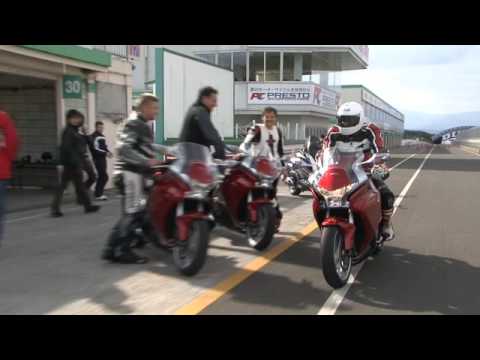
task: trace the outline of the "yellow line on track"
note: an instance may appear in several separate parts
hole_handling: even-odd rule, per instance
[[[191,302],[183,306],[176,311],[174,315],[196,315],[223,296],[246,279],[265,266],[286,250],[313,232],[318,228],[316,222],[312,222],[304,228],[296,235],[288,238],[266,252],[260,256],[258,256],[238,271],[212,288],[207,290],[196,298]]]

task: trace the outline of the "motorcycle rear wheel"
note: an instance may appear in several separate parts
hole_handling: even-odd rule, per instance
[[[247,230],[248,241],[249,245],[255,249],[260,251],[265,249],[269,246],[273,239],[274,234],[276,229],[276,212],[271,204],[265,204],[258,207],[257,212],[257,223],[248,223]]]
[[[322,269],[325,279],[329,285],[335,289],[342,288],[347,283],[351,273],[352,263],[352,257],[345,252],[344,239],[342,234],[337,227],[324,227],[321,232],[320,246],[321,252]]]
[[[209,240],[210,232],[210,226],[208,222],[204,220],[198,220],[191,223],[188,239],[173,248],[173,259],[177,268],[183,275],[192,276],[196,274],[203,266],[206,260]]]

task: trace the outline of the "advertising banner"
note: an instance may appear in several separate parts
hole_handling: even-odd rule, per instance
[[[326,89],[314,84],[257,84],[248,84],[248,104],[253,105],[312,105],[326,108],[336,110],[338,104],[341,96],[334,91]]]

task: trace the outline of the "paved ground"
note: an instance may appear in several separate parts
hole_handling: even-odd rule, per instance
[[[332,298],[332,289],[326,284],[319,266],[318,231],[305,231],[313,221],[310,195],[292,198],[282,186],[280,200],[285,212],[285,220],[274,244],[263,254],[249,248],[240,237],[226,230],[220,229],[214,231],[206,267],[195,278],[186,278],[177,274],[169,255],[153,248],[143,251],[153,259],[149,264],[138,266],[111,265],[100,261],[99,255],[109,231],[118,216],[118,198],[107,202],[99,215],[84,215],[78,207],[66,205],[64,219],[50,219],[44,209],[10,214],[7,221],[7,235],[0,252],[0,314],[172,314],[189,306],[201,314],[317,314]],[[480,313],[480,292],[475,285],[480,273],[480,246],[475,225],[478,220],[480,157],[455,148],[437,147],[413,182],[394,217],[397,239],[386,246],[382,254],[364,264],[348,292],[340,295],[336,314],[451,314]],[[398,164],[387,183],[398,196],[412,178],[430,150],[408,148],[395,154],[390,161],[391,166]]]

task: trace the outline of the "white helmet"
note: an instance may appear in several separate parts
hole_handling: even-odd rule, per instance
[[[366,121],[363,108],[359,103],[355,102],[348,102],[341,105],[337,113],[337,125],[339,128],[341,133],[345,135],[351,135],[355,133],[360,130]]]

